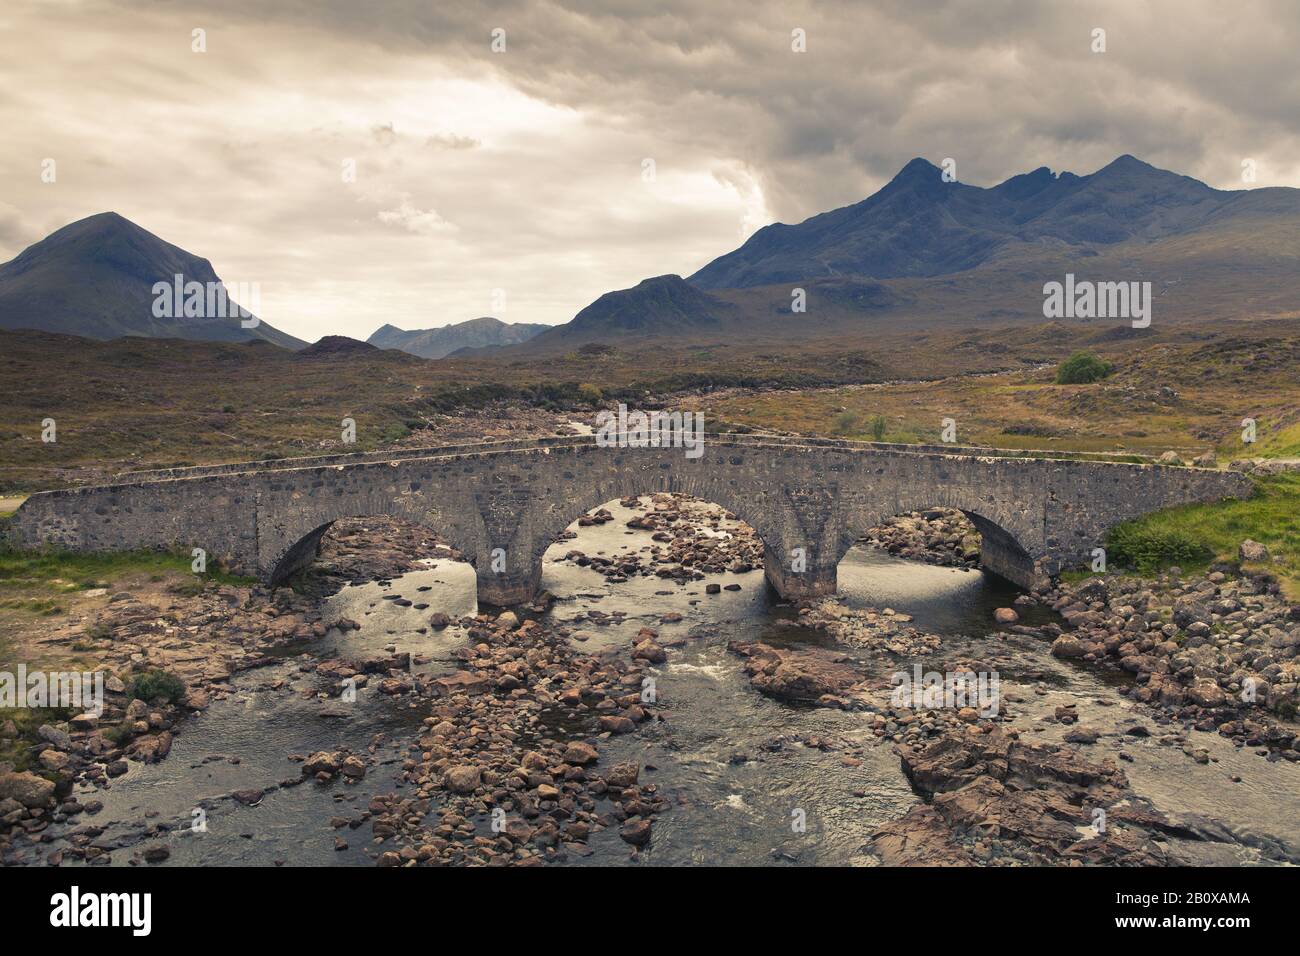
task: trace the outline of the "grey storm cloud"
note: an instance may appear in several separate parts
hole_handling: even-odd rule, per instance
[[[690,273],[770,220],[792,221],[862,199],[914,156],[956,160],[959,179],[984,186],[1042,165],[1086,173],[1124,152],[1223,187],[1239,186],[1242,159],[1256,160],[1260,185],[1300,185],[1300,89],[1291,66],[1300,36],[1300,7],[1288,0],[1217,3],[910,2],[788,4],[745,1],[429,3],[425,0],[231,0],[147,6],[123,0],[50,5],[18,0],[1,12],[0,120],[17,133],[0,146],[0,253],[17,253],[15,237],[110,207],[212,261],[226,278],[262,278],[265,318],[304,338],[335,332],[363,337],[384,321],[407,327],[440,325],[485,313],[494,288],[509,291],[507,321],[564,321],[601,293],[662,272]],[[43,187],[28,173],[44,154],[63,157],[59,185]],[[207,53],[190,52],[191,30],[206,30]],[[341,187],[337,168],[351,158],[357,182]],[[1105,30],[1106,52],[1092,52],[1094,29]],[[806,35],[806,53],[790,48],[796,28]],[[654,160],[654,181],[641,177],[645,159]],[[505,51],[490,47],[497,29],[504,31]]]

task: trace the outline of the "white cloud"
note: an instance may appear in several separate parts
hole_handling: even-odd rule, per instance
[[[433,209],[421,210],[414,206],[408,197],[404,196],[396,209],[379,210],[376,217],[385,224],[398,225],[415,234],[428,236],[449,234],[457,231],[457,227],[443,218]]]

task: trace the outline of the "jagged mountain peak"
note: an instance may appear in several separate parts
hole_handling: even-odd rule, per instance
[[[879,279],[946,275],[974,268],[1019,244],[1050,241],[1078,247],[1112,244],[1133,238],[1152,239],[1178,234],[1202,222],[1234,194],[1217,191],[1194,179],[1163,170],[1125,153],[1091,175],[1055,174],[1046,166],[1012,177],[990,189],[943,180],[941,168],[921,158],[912,159],[877,193],[855,204],[812,217],[796,225],[769,226],[759,230],[740,248],[714,260],[690,277],[691,284],[703,289],[748,288],[824,277],[851,276]]]

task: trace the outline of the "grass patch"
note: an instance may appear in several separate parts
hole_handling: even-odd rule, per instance
[[[1107,537],[1107,553],[1110,563],[1149,573],[1175,564],[1188,570],[1201,570],[1214,561],[1237,562],[1239,544],[1248,537],[1265,545],[1276,559],[1258,567],[1276,575],[1289,599],[1300,599],[1300,474],[1287,474],[1256,479],[1254,495],[1249,499],[1183,506],[1158,512],[1116,526]]]
[[[149,575],[151,580],[162,580],[170,573],[181,573],[192,577],[190,556],[156,551],[138,551],[91,554],[47,550],[37,551],[19,551],[3,548],[0,552],[0,595],[9,590],[21,591],[33,605],[38,602],[29,595],[37,589],[58,594],[111,586],[117,580],[136,575]],[[250,583],[252,579],[213,570],[202,576],[202,580],[214,580],[224,584],[242,585]],[[36,613],[46,613],[34,607]]]

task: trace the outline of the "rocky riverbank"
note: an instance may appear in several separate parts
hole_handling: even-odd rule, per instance
[[[1119,576],[1095,577],[1073,584],[1059,584],[1044,596],[1066,621],[1070,629],[1054,638],[1053,655],[1131,673],[1135,683],[1126,691],[1138,701],[1164,711],[1198,730],[1214,729],[1241,747],[1255,748],[1269,759],[1300,760],[1300,745],[1294,720],[1300,699],[1300,607],[1283,600],[1274,581],[1262,576],[1232,576],[1225,570],[1216,570],[1203,577],[1185,577],[1175,568],[1152,580]]]
[[[99,608],[79,619],[54,624],[44,642],[46,653],[63,646],[67,660],[95,660],[94,670],[107,672],[102,712],[54,713],[45,723],[21,729],[12,718],[0,723],[0,740],[19,760],[0,761],[0,860],[16,841],[40,841],[46,829],[84,814],[94,815],[102,805],[98,799],[81,800],[70,795],[74,783],[85,783],[102,790],[129,770],[129,762],[154,763],[167,757],[184,718],[225,697],[232,676],[277,661],[285,648],[324,636],[326,629],[317,601],[285,589],[269,590],[190,582],[168,585],[144,582],[131,589],[103,596]],[[98,850],[73,845],[65,852],[71,857],[94,859]]]
[[[896,747],[904,773],[924,802],[872,836],[871,849],[886,865],[970,866],[977,865],[1099,865],[1164,866],[1168,859],[1156,838],[1176,830],[1151,804],[1134,793],[1124,773],[1109,762],[1096,763],[1083,759],[1074,748],[1022,742],[1017,732],[986,725],[948,730],[932,741]]]

